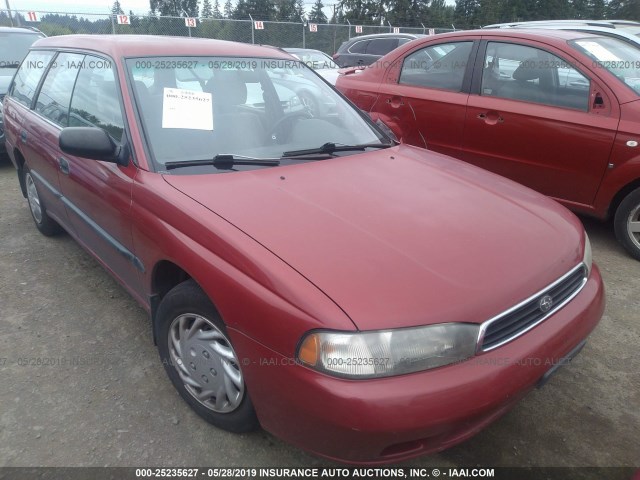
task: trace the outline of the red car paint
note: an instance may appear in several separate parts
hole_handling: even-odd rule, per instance
[[[603,219],[612,214],[623,194],[640,185],[640,150],[626,145],[628,140],[637,141],[640,136],[640,101],[638,95],[591,59],[568,44],[571,40],[589,38],[590,34],[578,32],[546,30],[542,31],[510,29],[467,31],[439,35],[413,41],[394,50],[367,69],[338,77],[336,87],[363,110],[387,123],[402,141],[453,156],[512,179],[552,197],[575,211]],[[479,86],[455,91],[398,84],[402,61],[410,54],[424,47],[455,41],[472,41],[481,46],[483,42],[504,42],[533,47],[552,54],[576,68],[591,81],[590,104],[587,112],[495,97],[480,95]],[[472,53],[469,60],[474,78],[482,77],[483,60]],[[602,106],[593,102],[597,94],[604,100]]]
[[[45,198],[55,219],[124,285],[151,315],[176,270],[196,281],[209,296],[225,322],[239,357],[260,423],[280,438],[323,456],[351,463],[385,463],[447,448],[471,436],[506,411],[541,379],[554,363],[581,343],[598,324],[604,309],[603,283],[595,265],[578,296],[534,329],[493,351],[479,354],[461,363],[412,374],[373,380],[343,380],[320,373],[295,362],[296,349],[305,332],[320,329],[348,331],[384,329],[452,322],[481,323],[538,292],[583,261],[586,237],[579,221],[568,210],[539,194],[496,175],[439,154],[407,146],[273,168],[224,174],[176,175],[153,172],[124,67],[124,58],[149,55],[224,55],[290,59],[288,55],[269,48],[207,40],[136,37],[63,36],[40,41],[34,48],[100,52],[115,63],[133,154],[127,167],[69,156],[71,176],[59,172],[57,137],[62,130],[8,96],[4,104],[7,147],[18,171],[26,164],[74,205],[75,210],[51,194]],[[81,221],[80,212],[90,217],[137,260],[133,263]]]

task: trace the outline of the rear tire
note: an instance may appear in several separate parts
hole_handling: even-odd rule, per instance
[[[640,188],[637,188],[626,196],[620,204],[615,213],[614,222],[615,233],[617,239],[624,247],[636,260],[640,260]]]
[[[60,233],[62,229],[57,222],[48,216],[46,206],[40,194],[34,179],[26,163],[23,167],[23,177],[27,195],[31,215],[38,230],[45,236],[52,236]]]
[[[157,314],[157,337],[160,356],[169,378],[182,397],[196,413],[210,423],[222,429],[237,433],[250,432],[258,427],[258,420],[245,384],[240,362],[226,331],[226,327],[209,298],[193,280],[187,280],[172,289],[161,301]]]

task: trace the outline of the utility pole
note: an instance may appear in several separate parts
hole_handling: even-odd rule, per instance
[[[8,15],[10,20],[10,23],[12,27],[14,26],[12,13],[11,10],[9,3],[9,0],[5,0],[6,7],[8,11]]]

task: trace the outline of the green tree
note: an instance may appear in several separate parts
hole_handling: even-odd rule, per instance
[[[327,17],[323,11],[324,6],[321,0],[316,0],[311,10],[308,18],[309,22],[318,24],[319,23],[327,23],[328,20]]]
[[[198,17],[198,0],[150,0],[150,9],[152,14],[158,13],[164,16],[173,16],[182,17],[180,16],[194,17]]]
[[[114,15],[123,15],[124,13],[124,11],[121,6],[120,1],[116,0],[113,4],[111,9],[111,13]]]
[[[480,13],[480,0],[457,0],[454,13],[454,21],[457,28],[471,28],[479,26],[478,20]]]
[[[611,0],[608,5],[607,12],[607,17],[614,19],[623,19],[640,21],[640,0]]]
[[[275,15],[275,20],[280,21],[290,21],[299,22],[301,17],[297,14],[296,5],[296,0],[277,0],[275,3],[276,10]]]
[[[215,0],[213,10],[213,18],[219,19],[223,17],[223,16],[220,9],[220,4],[219,0]]]
[[[210,0],[203,0],[202,8],[201,10],[201,14],[200,14],[202,18],[209,18],[213,17],[213,12]]]
[[[233,6],[231,0],[226,0],[224,7],[224,18],[232,18],[234,11]]]

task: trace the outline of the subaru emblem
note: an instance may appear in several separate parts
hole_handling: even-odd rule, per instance
[[[549,295],[545,295],[540,299],[539,304],[539,309],[544,313],[548,312],[552,307],[554,302],[553,303],[553,298]]]

